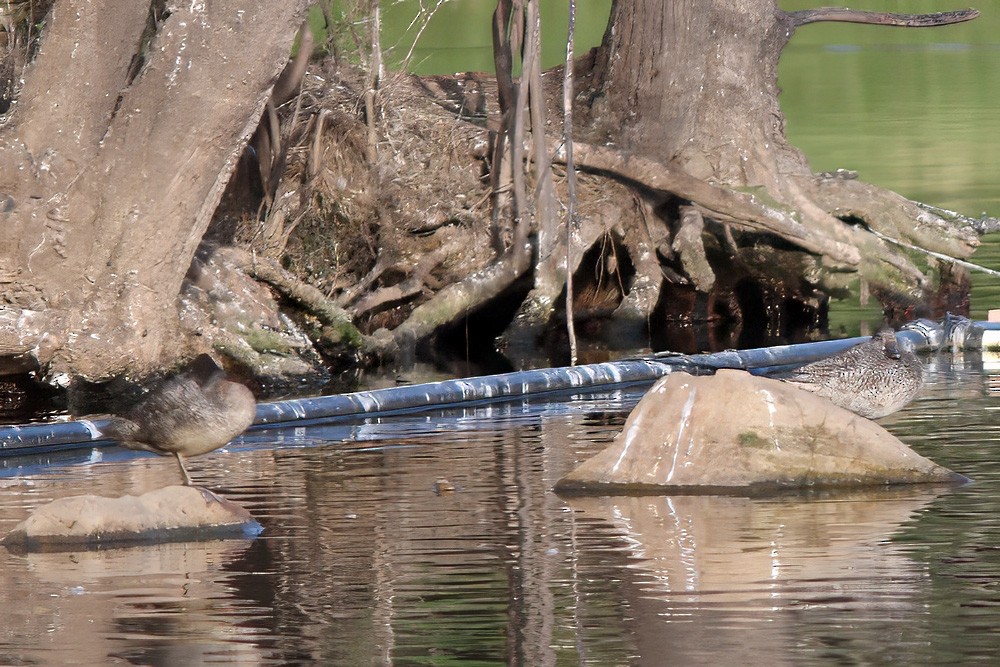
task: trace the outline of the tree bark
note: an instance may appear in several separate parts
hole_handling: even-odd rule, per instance
[[[789,34],[772,0],[753,0],[734,3],[723,0],[639,0],[613,3],[608,31],[595,61],[593,106],[589,111],[594,127],[602,138],[627,153],[639,153],[674,164],[696,178],[718,178],[727,183],[763,185],[774,180],[777,156],[793,161],[792,168],[804,168],[804,159],[796,152],[784,154],[783,118],[778,103],[777,62]]]
[[[896,25],[934,25],[974,18],[975,11],[923,16],[865,15],[827,10],[811,14],[781,12],[774,0],[676,0],[619,0],[613,4],[608,29],[580,99],[589,145],[580,148],[580,163],[652,189],[655,199],[680,197],[660,213],[671,234],[682,228],[680,209],[688,203],[723,226],[705,225],[704,234],[722,244],[719,232],[733,226],[765,234],[744,236],[741,262],[761,279],[776,269],[760,263],[763,256],[757,250],[762,239],[777,237],[822,260],[815,271],[802,277],[802,287],[790,286],[789,296],[811,294],[843,283],[843,271],[856,272],[885,293],[913,302],[929,296],[932,285],[922,257],[900,250],[910,245],[959,258],[969,256],[978,243],[974,230],[921,210],[897,195],[845,178],[811,174],[805,157],[785,140],[783,116],[778,103],[777,66],[782,51],[798,23],[816,20],[869,20]],[[903,242],[888,244],[879,235]],[[704,276],[704,266],[690,267]]]
[[[142,374],[179,353],[175,336],[178,314],[175,304],[182,281],[246,141],[256,126],[272,85],[285,62],[305,8],[305,0],[261,4],[238,0],[174,4],[143,56],[145,64],[133,81],[127,80],[132,57],[137,55],[150,6],[127,0],[58,0],[47,24],[40,55],[28,70],[24,90],[10,119],[0,131],[0,190],[14,199],[13,209],[0,215],[0,272],[5,310],[39,311],[34,328],[4,335],[2,354],[29,351],[42,337],[50,343],[34,355],[53,370],[95,379],[126,371]]]

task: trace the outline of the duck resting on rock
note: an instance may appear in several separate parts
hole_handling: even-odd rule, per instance
[[[165,456],[173,455],[178,463],[186,485],[191,486],[192,482],[184,463],[185,458],[210,452],[224,445],[244,431],[253,421],[256,408],[255,398],[248,388],[241,384],[225,379],[225,372],[209,354],[201,354],[192,361],[184,372],[166,380],[147,394],[123,417],[114,417],[101,429],[102,435],[118,441],[127,448],[148,451]]]
[[[869,340],[837,354],[773,377],[798,384],[801,388],[825,397],[837,405],[870,419],[877,419],[897,411],[912,401],[921,389],[923,382],[923,367],[911,348],[898,342],[893,329],[883,328]]]

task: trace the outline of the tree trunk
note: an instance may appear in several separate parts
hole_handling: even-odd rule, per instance
[[[584,125],[579,132],[591,145],[579,148],[578,163],[600,173],[609,173],[652,190],[647,192],[669,234],[692,240],[681,211],[692,210],[707,218],[702,230],[708,260],[722,281],[704,281],[706,252],[675,254],[661,242],[659,249],[680,279],[665,281],[730,302],[740,280],[783,286],[773,294],[774,301],[798,300],[815,306],[823,295],[839,293],[858,273],[889,299],[913,303],[927,298],[933,288],[924,257],[904,251],[875,234],[955,257],[967,257],[978,244],[975,231],[923,211],[913,202],[841,175],[813,175],[803,155],[787,142],[778,101],[777,66],[781,52],[801,18],[779,10],[774,0],[675,0],[632,0],[613,3],[608,31],[577,97]],[[941,23],[975,17],[973,12],[940,19]],[[854,12],[849,20],[865,20],[865,12]]]
[[[789,167],[797,171],[805,170],[805,160],[784,140],[783,119],[778,103],[777,72],[778,58],[790,34],[772,0],[729,2],[722,0],[641,0],[634,2],[615,2],[606,35],[595,65],[594,128],[623,151],[647,155],[676,165],[697,178],[715,177],[731,185],[773,185],[779,158],[789,162]]]
[[[3,290],[2,315],[21,324],[0,330],[0,356],[29,355],[52,370],[96,379],[124,371],[142,373],[177,355],[178,294],[183,280],[248,136],[254,131],[274,80],[286,61],[306,0],[265,3],[229,0],[172,4],[160,18],[151,42],[145,47],[142,39],[151,7],[135,0],[58,0],[47,23],[40,54],[26,72],[24,89],[0,134],[0,192],[9,197],[0,217],[0,284]],[[133,57],[145,62],[134,79],[129,79]]]

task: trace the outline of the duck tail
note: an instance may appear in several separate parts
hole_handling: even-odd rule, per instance
[[[137,436],[140,429],[137,423],[129,419],[118,417],[112,417],[98,429],[103,437],[115,440],[124,443],[129,442],[133,442]]]

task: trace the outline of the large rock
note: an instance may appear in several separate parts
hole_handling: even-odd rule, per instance
[[[133,542],[197,540],[230,537],[255,537],[263,529],[245,508],[196,486],[170,486],[141,495],[110,498],[91,495],[76,496],[58,499],[37,509],[25,520],[16,526],[0,543],[9,548],[25,550],[75,548],[90,546],[120,545]]]
[[[721,370],[713,376],[698,377],[676,372],[658,381],[636,406],[614,443],[557,482],[558,491],[697,493],[759,493],[791,487],[864,486],[909,483],[953,483],[967,480],[919,455],[879,425],[787,383],[732,370]]]

